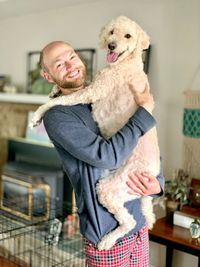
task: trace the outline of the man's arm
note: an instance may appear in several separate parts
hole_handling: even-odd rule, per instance
[[[140,106],[133,116],[130,118],[128,123],[116,134],[108,140],[106,140],[89,128],[73,111],[73,107],[66,112],[62,106],[59,108],[53,108],[47,112],[44,118],[44,124],[51,140],[58,146],[65,150],[76,158],[98,168],[111,169],[118,168],[129,156],[137,144],[140,137],[155,125],[155,120],[150,113],[151,113],[154,107],[154,100],[147,87],[147,85],[143,93],[137,93],[133,85],[129,84],[129,87],[138,106]]]
[[[76,158],[98,168],[111,169],[118,168],[129,156],[137,144],[140,137],[155,125],[155,120],[150,113],[143,108],[141,106],[130,119],[128,123],[116,134],[108,140],[106,140],[102,137],[90,129],[83,122],[76,114],[72,112],[74,108],[67,107],[69,112],[66,112],[66,107],[59,106],[53,108],[47,112],[44,118],[44,123],[47,131],[50,138],[56,145],[61,147]]]

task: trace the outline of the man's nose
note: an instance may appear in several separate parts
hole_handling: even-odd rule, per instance
[[[69,70],[74,69],[74,67],[72,63],[68,61],[65,61],[65,66],[67,71],[71,71]]]

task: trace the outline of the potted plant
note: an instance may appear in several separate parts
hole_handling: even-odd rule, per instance
[[[189,200],[189,196],[191,180],[189,175],[184,171],[184,170],[180,169],[175,171],[172,179],[168,180],[166,180],[165,185],[165,194],[167,219],[171,222],[173,218],[173,212],[177,210],[181,210],[184,205],[188,204]]]

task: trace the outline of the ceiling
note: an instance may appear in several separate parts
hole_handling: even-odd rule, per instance
[[[42,12],[46,10],[65,7],[74,5],[78,4],[82,4],[92,2],[96,2],[93,0],[0,0],[0,20],[18,16],[22,16],[27,14],[34,13]]]

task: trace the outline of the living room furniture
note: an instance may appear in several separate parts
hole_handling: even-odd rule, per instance
[[[193,239],[192,239],[190,234],[189,229],[188,229],[171,224],[166,221],[166,218],[162,218],[157,220],[152,230],[149,231],[149,240],[166,246],[166,267],[172,267],[173,255],[173,251],[174,249],[193,255],[198,257],[198,267],[200,267],[200,244],[197,240]]]

